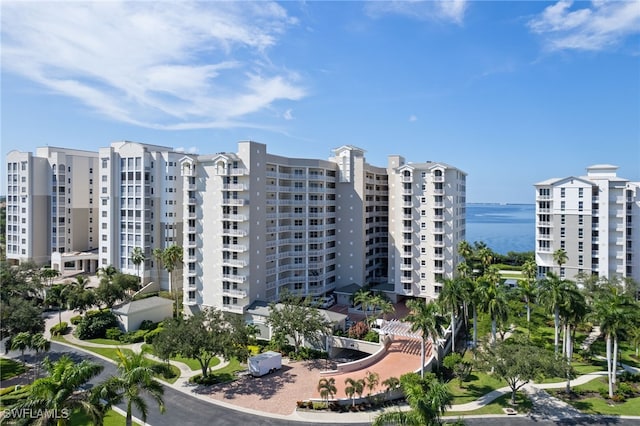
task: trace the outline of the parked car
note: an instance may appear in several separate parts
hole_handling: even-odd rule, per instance
[[[313,304],[318,307],[322,309],[327,309],[334,305],[335,304],[335,300],[333,296],[324,296],[322,297],[317,297],[313,299]]]

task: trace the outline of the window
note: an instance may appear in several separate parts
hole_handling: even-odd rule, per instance
[[[583,198],[583,188],[578,188],[578,196],[579,198]]]
[[[566,235],[566,228],[562,227],[560,230],[560,235],[561,237],[565,237]]]
[[[581,241],[579,242],[578,243],[578,250],[579,252],[583,252],[583,242]]]
[[[578,225],[583,225],[584,219],[583,215],[579,215],[578,218]]]
[[[579,228],[578,231],[578,236],[579,238],[583,238],[583,228]]]
[[[565,205],[566,205],[565,201],[561,201],[561,211],[564,211],[565,209]]]
[[[566,194],[566,190],[565,188],[561,188],[561,192],[560,196],[563,198],[564,198]]]
[[[579,266],[583,266],[583,257],[584,256],[580,255],[578,257],[578,264]]]
[[[562,215],[561,216],[561,224],[565,224],[566,220],[566,218],[564,214]]]
[[[579,211],[583,211],[583,203],[584,202],[580,201],[578,203],[578,209]]]

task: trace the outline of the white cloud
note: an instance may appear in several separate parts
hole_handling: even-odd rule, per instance
[[[250,115],[262,111],[278,100],[298,100],[307,95],[296,73],[275,67],[267,56],[268,50],[276,45],[286,30],[297,23],[279,4],[267,2],[97,2],[4,2],[2,6],[2,68],[38,83],[53,92],[74,98],[101,114],[116,120],[147,127],[173,129],[246,126],[262,127],[250,121]]]
[[[418,120],[417,116],[415,115],[410,115],[409,120],[409,122],[414,122]]]
[[[284,112],[283,117],[286,120],[290,120],[294,119],[292,112],[292,109],[288,109]]]
[[[426,0],[392,0],[390,1],[370,1],[365,4],[365,10],[368,15],[373,18],[378,18],[388,14],[393,14],[400,15],[420,20],[437,20],[450,21],[460,25],[463,21],[465,12],[468,5],[467,0],[440,0],[436,1]]]
[[[640,1],[607,1],[597,0],[592,2],[588,7],[572,10],[573,1],[569,0],[561,0],[555,4],[547,7],[540,15],[529,21],[528,25],[532,32],[542,35],[550,49],[555,50],[573,49],[582,50],[602,50],[618,44],[627,36],[640,33]]]

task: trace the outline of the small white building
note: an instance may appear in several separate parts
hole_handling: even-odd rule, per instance
[[[141,324],[145,320],[149,320],[153,322],[159,322],[165,319],[173,317],[173,301],[168,299],[163,298],[155,296],[127,303],[119,307],[111,309],[118,320],[121,328],[126,332],[138,330]]]

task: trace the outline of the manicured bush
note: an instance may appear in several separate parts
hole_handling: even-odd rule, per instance
[[[121,336],[120,337],[120,341],[127,344],[143,342],[146,334],[147,334],[147,330],[139,330],[135,331],[126,333]]]
[[[105,335],[107,339],[115,340],[119,340],[123,333],[119,328],[115,327],[106,330]]]
[[[157,328],[158,324],[153,322],[154,321],[147,320],[143,320],[139,328],[141,330],[149,330],[147,331],[153,330]]]
[[[64,334],[67,332],[68,325],[67,322],[62,322],[58,324],[57,324],[50,328],[50,331],[52,336],[56,336]]]
[[[375,342],[375,343],[379,342],[379,333],[373,330],[371,330],[367,332],[363,338],[363,340],[370,342]]]
[[[105,310],[101,311],[96,311],[88,312],[76,328],[76,334],[78,338],[82,340],[98,338],[106,338],[106,329],[118,327],[118,323],[114,314],[109,310]]]
[[[73,325],[78,325],[82,319],[84,317],[81,315],[77,315],[70,318],[70,323]]]
[[[213,385],[218,383],[218,378],[214,375],[207,375],[209,376],[203,378],[202,374],[197,374],[199,375],[194,376],[189,379],[189,382],[205,386]]]
[[[145,343],[149,344],[153,344],[153,343],[155,339],[163,330],[163,328],[159,327],[155,329],[150,331],[145,334],[144,339]]]

